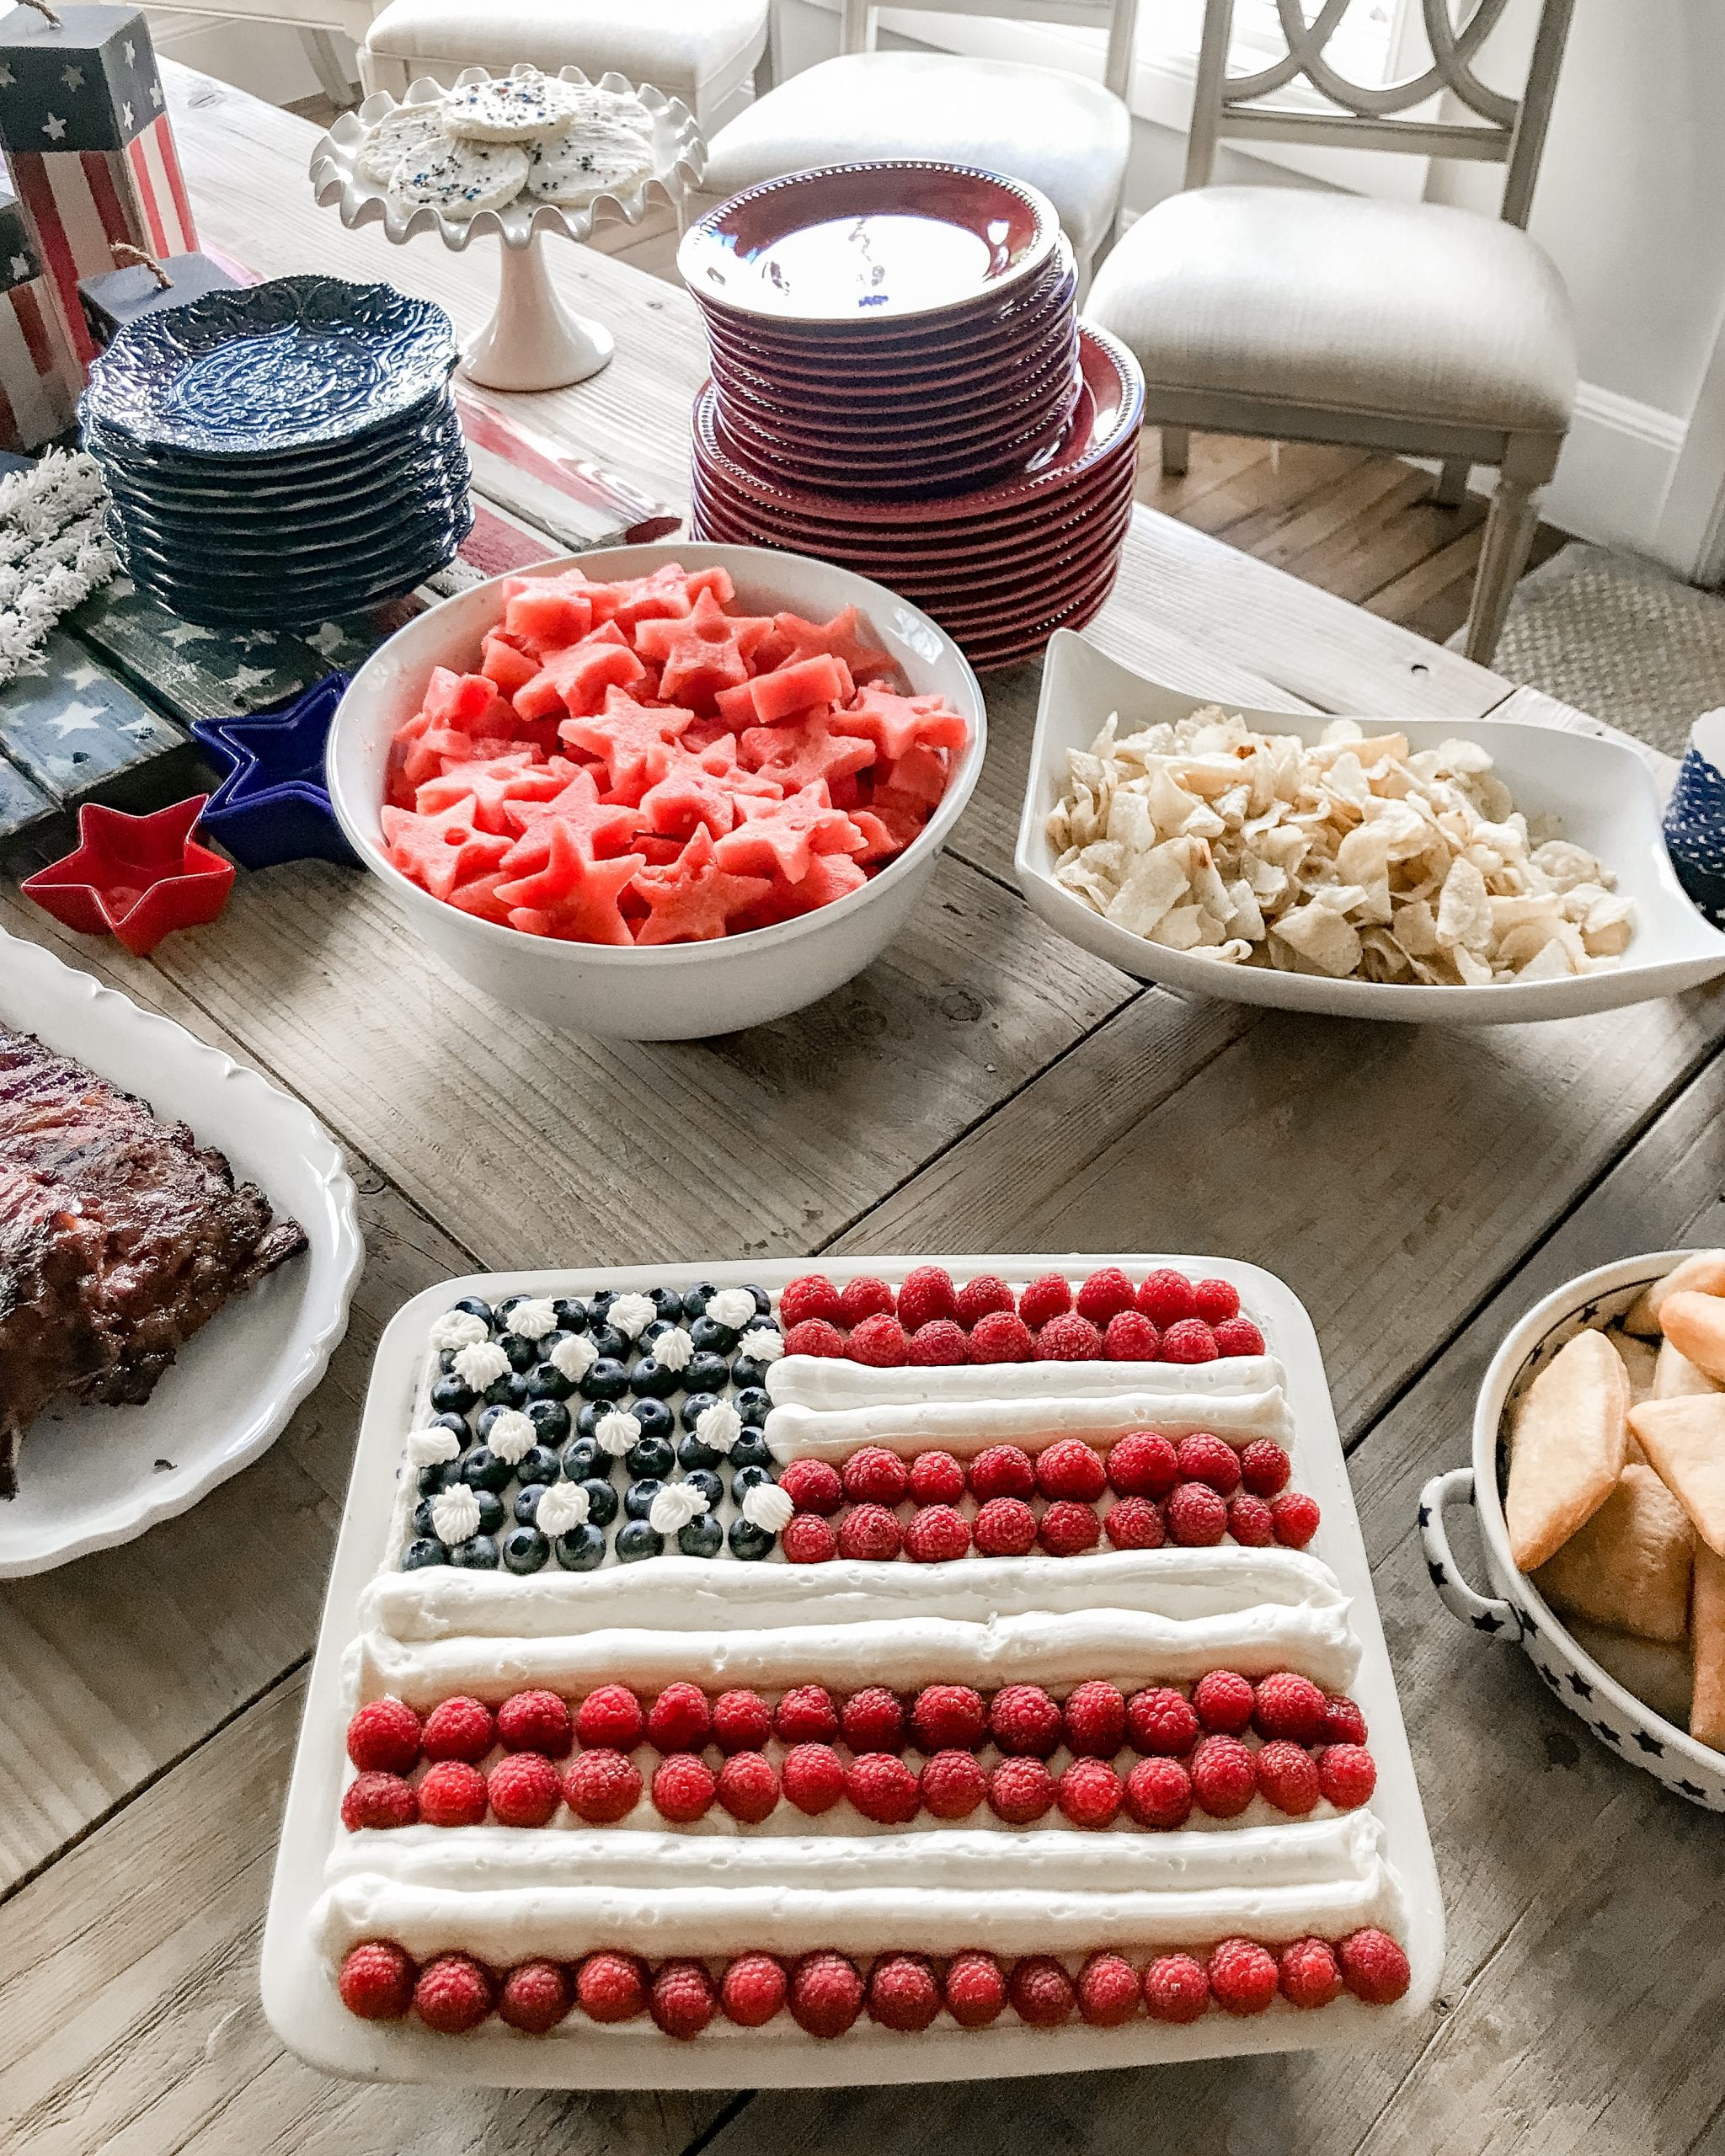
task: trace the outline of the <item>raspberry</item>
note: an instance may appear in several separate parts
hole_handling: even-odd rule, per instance
[[[959,1561],[968,1554],[971,1540],[971,1529],[962,1515],[949,1505],[934,1503],[916,1512],[904,1532],[905,1550],[914,1562],[927,1563]]]
[[[719,2001],[726,2017],[734,2024],[749,2028],[761,2027],[776,2016],[785,2003],[788,1981],[782,1964],[766,1954],[756,1952],[741,1955],[729,1963],[723,1977]]]
[[[1103,1517],[1103,1530],[1114,1549],[1159,1548],[1165,1543],[1166,1533],[1162,1513],[1156,1504],[1147,1498],[1133,1497],[1119,1501]]]
[[[1142,1986],[1150,2018],[1167,2024],[1187,2024],[1199,2019],[1208,2008],[1210,1995],[1209,1979],[1202,1965],[1188,1955],[1178,1954],[1159,1956],[1146,1967]]]
[[[492,1768],[487,1778],[488,1799],[494,1818],[503,1826],[535,1828],[547,1824],[557,1809],[562,1793],[561,1777],[549,1759],[538,1753],[525,1752],[508,1754]]]
[[[1204,1484],[1226,1497],[1239,1488],[1242,1475],[1239,1459],[1231,1444],[1208,1432],[1194,1432],[1180,1440],[1177,1449],[1177,1464],[1181,1479]]]
[[[1077,2002],[1081,2018],[1092,2026],[1118,2027],[1137,2015],[1141,1995],[1137,1973],[1122,1956],[1112,1953],[1092,1954],[1081,1969],[1077,1982]]]
[[[1327,1698],[1323,1735],[1327,1742],[1350,1745],[1364,1745],[1367,1740],[1367,1726],[1361,1710],[1353,1700],[1344,1695],[1336,1694]]]
[[[1088,1320],[1073,1313],[1055,1316],[1040,1327],[1036,1335],[1035,1354],[1038,1360],[1074,1361],[1101,1358],[1103,1347],[1102,1337],[1097,1327]]]
[[[1169,1538],[1178,1545],[1192,1547],[1211,1546],[1220,1544],[1227,1528],[1227,1508],[1224,1499],[1205,1484],[1194,1482],[1179,1484],[1166,1501],[1165,1517]]]
[[[723,1693],[712,1705],[712,1738],[727,1756],[746,1751],[759,1751],[766,1743],[772,1730],[772,1716],[765,1702],[751,1689],[738,1689]]]
[[[1274,1497],[1286,1486],[1291,1470],[1288,1453],[1274,1440],[1258,1438],[1247,1444],[1239,1457],[1244,1488],[1255,1496],[1266,1498]]]
[[[1320,1519],[1320,1509],[1315,1500],[1305,1493],[1288,1491],[1274,1499],[1270,1507],[1276,1541],[1285,1546],[1304,1550],[1316,1533]]]
[[[781,1534],[781,1547],[787,1562],[796,1564],[820,1563],[830,1560],[837,1553],[838,1540],[829,1521],[814,1513],[799,1513],[793,1516]]]
[[[506,1977],[498,2000],[498,2016],[508,2025],[529,2034],[544,2034],[566,2017],[572,2003],[572,1992],[564,1970],[554,1961],[539,1959],[518,1965]]]
[[[1223,1357],[1260,1356],[1265,1353],[1265,1342],[1260,1329],[1250,1321],[1242,1317],[1233,1317],[1214,1327],[1212,1337],[1218,1354]]]
[[[844,1739],[854,1753],[897,1751],[904,1742],[905,1712],[898,1697],[885,1687],[869,1687],[846,1700],[841,1712]]]
[[[1211,1992],[1218,2004],[1229,2013],[1243,2016],[1262,2013],[1272,2004],[1277,1988],[1279,1972],[1275,1957],[1263,1946],[1240,1937],[1221,1940],[1209,1956],[1208,1974]]]
[[[1153,1323],[1137,1311],[1122,1312],[1108,1321],[1103,1337],[1103,1358],[1118,1361],[1155,1361],[1159,1355],[1160,1337]]]
[[[973,1327],[982,1318],[992,1313],[1012,1313],[1015,1301],[1010,1287],[997,1276],[983,1275],[970,1281],[958,1290],[954,1304],[958,1321],[967,1327]]]
[[[709,1741],[712,1724],[711,1710],[703,1692],[694,1684],[681,1680],[665,1688],[654,1700],[647,1716],[647,1739],[663,1753],[695,1751]]]
[[[437,1956],[423,1967],[414,1987],[413,2002],[414,2011],[426,2025],[440,2033],[459,2034],[476,2026],[491,2010],[494,1993],[491,1977],[481,1965],[465,1953],[449,1953]]]
[[[1065,1743],[1076,1757],[1113,1758],[1122,1747],[1125,1720],[1125,1702],[1117,1686],[1105,1681],[1093,1680],[1079,1684],[1067,1697],[1061,1710]]]
[[[400,2020],[412,2002],[414,1988],[414,1966],[399,1946],[387,1941],[366,1941],[354,1947],[344,1958],[337,1981],[342,2001],[350,2013],[366,2020]]]
[[[1214,1732],[1237,1735],[1251,1723],[1256,1698],[1251,1682],[1236,1672],[1215,1669],[1201,1677],[1192,1692],[1192,1705],[1204,1729]]]
[[[807,2034],[823,2038],[836,2038],[852,2028],[862,2009],[864,1993],[862,1980],[851,1961],[836,1952],[825,1951],[808,1954],[798,1962],[789,1981],[788,2002],[793,2016]]]
[[[1043,1451],[1034,1462],[1037,1485],[1044,1497],[1053,1499],[1078,1499],[1092,1501],[1102,1496],[1107,1480],[1102,1460],[1090,1446],[1078,1438],[1060,1440]]]
[[[903,1460],[895,1454],[881,1446],[864,1446],[849,1457],[841,1470],[844,1494],[855,1503],[873,1503],[892,1508],[903,1500],[909,1486],[909,1472]]]
[[[1388,2005],[1402,1996],[1409,1986],[1410,1971],[1407,1956],[1400,1945],[1381,1929],[1366,1926],[1340,1941],[1338,1951],[1344,1982],[1351,1993],[1369,2004]]]
[[[974,1524],[973,1532],[976,1548],[986,1556],[1018,1556],[1026,1554],[1036,1542],[1037,1520],[1030,1507],[1021,1500],[1011,1497],[996,1497],[982,1506]]]
[[[895,1308],[895,1299],[889,1284],[873,1276],[857,1276],[845,1284],[840,1294],[840,1321],[852,1328],[873,1315],[891,1315]]]
[[[1199,1808],[1210,1817],[1222,1818],[1236,1817],[1248,1807],[1256,1791],[1257,1781],[1252,1753],[1237,1737],[1211,1735],[1202,1739],[1194,1750],[1189,1767],[1194,1794]]]
[[[1279,1812],[1301,1817],[1314,1810],[1321,1795],[1319,1771],[1310,1753],[1300,1745],[1279,1739],[1263,1744],[1254,1755],[1254,1769],[1261,1792]]]
[[[1133,1694],[1125,1706],[1125,1728],[1133,1748],[1146,1755],[1179,1758],[1188,1753],[1199,1739],[1200,1723],[1191,1701],[1172,1687],[1145,1688]]]
[[[643,1779],[638,1766],[621,1752],[597,1748],[578,1753],[563,1772],[563,1795],[570,1810],[586,1823],[614,1824],[633,1812],[642,1794]]]
[[[1173,1758],[1155,1758],[1140,1760],[1127,1777],[1124,1801],[1130,1816],[1145,1828],[1168,1830],[1182,1826],[1189,1816],[1193,1801],[1192,1781],[1185,1767]]]
[[[1167,1268],[1151,1273],[1139,1286],[1135,1298],[1136,1308],[1162,1330],[1194,1315],[1196,1310],[1195,1298],[1187,1277],[1175,1269]]]
[[[341,1806],[342,1824],[351,1831],[391,1828],[414,1824],[418,1814],[414,1790],[398,1774],[369,1769],[359,1774],[344,1792]]]
[[[995,1694],[989,1710],[989,1726],[995,1741],[1003,1753],[1012,1755],[1031,1755],[1045,1759],[1059,1747],[1062,1734],[1061,1711],[1044,1689],[1033,1684],[1017,1684],[1006,1686]]]
[[[1181,1364],[1197,1364],[1218,1358],[1219,1351],[1213,1332],[1201,1320],[1193,1319],[1178,1321],[1162,1331],[1159,1359],[1167,1363]]]
[[[653,2020],[665,2035],[681,2040],[691,2040],[700,2035],[711,2021],[718,2004],[712,1981],[702,1962],[688,1959],[672,1959],[663,1963],[653,1977],[649,2004]]]
[[[785,1755],[780,1770],[784,1796],[794,1807],[812,1817],[830,1811],[844,1793],[844,1772],[836,1751],[824,1744],[806,1744],[793,1748]]]
[[[1026,1326],[1035,1331],[1054,1319],[1072,1310],[1072,1297],[1069,1283],[1059,1273],[1049,1273],[1028,1284],[1018,1298],[1018,1315]]]
[[[348,1757],[361,1773],[377,1771],[403,1775],[418,1763],[421,1744],[420,1720],[414,1710],[398,1699],[387,1697],[368,1703],[355,1712],[349,1723],[346,1738]]]
[[[767,1817],[777,1806],[779,1796],[778,1778],[768,1760],[758,1750],[735,1753],[726,1759],[717,1779],[716,1793],[719,1804],[730,1816],[746,1823],[758,1823]]]
[[[838,1536],[839,1552],[847,1559],[887,1561],[900,1556],[904,1535],[895,1513],[880,1504],[864,1504],[853,1507],[841,1524]]]
[[[1096,1547],[1100,1537],[1100,1525],[1093,1507],[1070,1500],[1060,1500],[1046,1507],[1039,1526],[1039,1539],[1044,1549],[1055,1556],[1071,1556]]]
[[[825,1358],[842,1358],[846,1352],[844,1337],[832,1324],[823,1319],[805,1319],[790,1326],[784,1335],[784,1349],[787,1355],[802,1355]]]
[[[1096,1758],[1076,1758],[1064,1769],[1058,1780],[1057,1800],[1061,1813],[1076,1828],[1097,1829],[1110,1826],[1118,1815],[1125,1795],[1120,1778],[1104,1760]]]
[[[1243,1492],[1230,1499],[1227,1508],[1227,1531],[1236,1543],[1247,1547],[1269,1547],[1274,1542],[1274,1524],[1269,1505],[1262,1498]]]
[[[507,1752],[536,1752],[549,1758],[566,1758],[573,1747],[572,1725],[569,1710],[563,1700],[549,1690],[536,1689],[515,1694],[499,1708],[496,1717],[496,1737]]]
[[[945,1269],[933,1265],[915,1268],[902,1283],[897,1295],[897,1315],[906,1331],[916,1332],[935,1321],[951,1321],[956,1317],[956,1299],[953,1283]]]
[[[1007,1985],[1009,2000],[1020,2019],[1033,2026],[1056,2027],[1070,2018],[1076,1999],[1074,1984],[1061,1964],[1051,1956],[1028,1956],[1015,1962]]]
[[[475,1767],[465,1762],[446,1761],[432,1765],[422,1777],[416,1793],[420,1822],[446,1828],[474,1825],[483,1821],[488,1803],[485,1779]]]
[[[942,1367],[964,1365],[970,1361],[969,1342],[963,1329],[951,1319],[936,1319],[921,1326],[911,1338],[908,1353],[909,1363],[914,1366]]]
[[[1011,1312],[993,1312],[980,1317],[970,1332],[970,1358],[973,1364],[985,1364],[1022,1362],[1031,1359],[1033,1348],[1033,1335],[1023,1320]]]
[[[798,1686],[784,1694],[772,1714],[773,1732],[788,1747],[807,1742],[826,1742],[837,1737],[840,1729],[839,1713],[828,1690],[819,1685]]]
[[[988,1801],[999,1818],[1009,1824],[1028,1824],[1044,1817],[1055,1801],[1055,1785],[1045,1765],[1039,1759],[1021,1757],[1006,1758],[995,1766],[989,1777]]]
[[[911,1360],[911,1343],[905,1337],[905,1329],[895,1317],[865,1317],[861,1325],[852,1326],[844,1350],[853,1363],[867,1363],[872,1370],[898,1370]]]
[[[634,1955],[601,1951],[588,1956],[576,1970],[576,1997],[582,2009],[594,2021],[604,2024],[619,2023],[638,2016],[646,2007],[649,1987],[644,1965]]]
[[[1370,1753],[1363,1746],[1351,1743],[1332,1743],[1325,1746],[1316,1755],[1316,1771],[1321,1795],[1339,1810],[1356,1808],[1370,1801],[1375,1786],[1375,1765]]]
[[[919,1778],[921,1802],[932,1817],[946,1821],[969,1817],[983,1801],[988,1791],[988,1774],[970,1751],[947,1749],[934,1753],[927,1760]]]
[[[932,1451],[920,1454],[911,1462],[909,1484],[911,1497],[919,1505],[940,1504],[955,1507],[962,1499],[966,1487],[964,1470],[958,1460],[947,1452]]]
[[[779,1486],[789,1496],[798,1512],[829,1517],[836,1512],[842,1500],[842,1483],[837,1472],[829,1462],[811,1458],[790,1460],[779,1473]]]
[[[650,1791],[652,1804],[664,1818],[676,1823],[688,1823],[703,1817],[713,1801],[718,1784],[711,1769],[697,1753],[673,1753],[663,1760],[654,1773]]]
[[[788,1331],[805,1320],[837,1321],[841,1315],[841,1302],[838,1289],[825,1275],[813,1274],[799,1276],[787,1284],[781,1292],[777,1313],[780,1325]]]
[[[1213,1327],[1237,1315],[1240,1307],[1240,1296],[1231,1283],[1220,1278],[1210,1278],[1195,1283],[1192,1292],[1195,1315]]]
[[[919,1748],[929,1753],[954,1748],[974,1751],[984,1742],[988,1730],[988,1712],[980,1694],[969,1687],[954,1684],[937,1684],[924,1688],[917,1695],[910,1712],[913,1737]]]
[[[890,1753],[870,1753],[855,1758],[844,1774],[845,1790],[856,1809],[868,1818],[881,1823],[903,1824],[915,1817],[921,1804],[916,1773],[898,1756]]]
[[[1160,1499],[1170,1494],[1179,1477],[1178,1454],[1172,1441],[1157,1433],[1135,1430],[1123,1436],[1110,1448],[1104,1464],[1110,1485],[1118,1494]]]
[[[1116,1315],[1135,1310],[1135,1292],[1129,1277],[1119,1267],[1107,1267],[1092,1273],[1081,1283],[1076,1298],[1076,1311],[1099,1327],[1105,1327]]]
[[[919,1954],[891,1954],[878,1957],[870,1972],[868,1987],[868,2004],[870,2017],[884,2027],[905,2032],[918,2032],[928,2027],[938,2013],[941,2003],[940,1990],[928,1958]]]
[[[1285,1738],[1301,1745],[1317,1742],[1323,1735],[1329,1706],[1327,1696],[1313,1681],[1294,1672],[1280,1671],[1261,1678],[1255,1686],[1253,1721],[1260,1735],[1266,1738]]]
[[[1344,1984],[1334,1951],[1323,1940],[1311,1937],[1292,1942],[1283,1949],[1279,1956],[1279,1987],[1284,1996],[1295,2006],[1307,2009],[1322,2008],[1340,1995]]]
[[[988,2025],[996,2019],[1006,2005],[1007,1985],[998,1963],[991,1954],[969,1950],[954,1956],[948,1965],[943,1986],[947,2009],[961,2026],[973,2029]]]
[[[425,1721],[420,1740],[424,1755],[429,1761],[458,1760],[474,1764],[489,1752],[494,1741],[494,1720],[489,1710],[478,1701],[463,1695],[446,1700],[434,1708]]]
[[[1029,1455],[1016,1445],[994,1445],[978,1454],[969,1465],[969,1487],[979,1502],[1003,1497],[1027,1499],[1036,1492],[1036,1470]]]

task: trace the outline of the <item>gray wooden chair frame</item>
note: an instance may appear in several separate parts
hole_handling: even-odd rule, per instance
[[[1421,0],[1433,65],[1406,81],[1375,88],[1353,83],[1330,64],[1325,51],[1351,0],[1324,0],[1308,25],[1297,0],[1276,0],[1288,52],[1248,76],[1227,75],[1234,0],[1207,0],[1184,179],[1188,189],[1209,184],[1219,141],[1278,141],[1498,163],[1507,168],[1500,216],[1525,227],[1574,0],[1545,0],[1520,99],[1494,91],[1473,72],[1473,59],[1503,15],[1508,0],[1478,0],[1458,25],[1447,0]],[[1442,467],[1434,499],[1450,507],[1461,504],[1472,464],[1492,465],[1500,474],[1482,547],[1466,640],[1468,656],[1489,659],[1537,525],[1539,498],[1557,463],[1565,433],[1524,431],[1244,400],[1227,392],[1151,389],[1146,422],[1161,425],[1162,470],[1174,475],[1187,470],[1189,431],[1201,430],[1348,445],[1439,460]],[[1320,112],[1274,103],[1276,93],[1301,77],[1338,110]],[[1403,115],[1439,93],[1445,93],[1472,117],[1419,119]]]

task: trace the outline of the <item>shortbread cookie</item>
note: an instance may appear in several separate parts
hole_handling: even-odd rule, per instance
[[[1658,1400],[1689,1396],[1701,1396],[1717,1392],[1721,1389],[1675,1348],[1670,1341],[1663,1342],[1658,1354],[1652,1397]]]
[[[402,161],[390,179],[388,193],[403,204],[431,206],[453,219],[467,219],[483,211],[501,209],[518,196],[529,174],[528,151],[513,145],[460,140],[432,146]]]
[[[653,163],[640,136],[610,124],[580,128],[569,136],[535,144],[527,184],[529,193],[546,201],[571,207],[585,207],[602,195],[622,193],[652,177]]]
[[[446,116],[450,133],[460,139],[490,143],[524,143],[563,132],[580,116],[582,88],[532,69],[508,76],[474,82],[450,93]]]
[[[1666,1338],[1690,1362],[1712,1380],[1725,1381],[1725,1299],[1713,1294],[1680,1290],[1666,1296],[1661,1306],[1661,1320]]]
[[[1661,1309],[1666,1299],[1674,1293],[1689,1291],[1716,1295],[1725,1294],[1725,1251],[1711,1250],[1691,1252],[1671,1272],[1642,1294],[1621,1321],[1630,1331],[1656,1339],[1661,1331]]]
[[[1692,1614],[1693,1697],[1689,1725],[1692,1737],[1717,1750],[1725,1751],[1725,1561],[1701,1544],[1696,1549]]]
[[[1631,1424],[1654,1469],[1686,1510],[1700,1536],[1718,1554],[1725,1556],[1725,1393],[1705,1397],[1684,1397],[1644,1402],[1630,1411]]]
[[[639,137],[644,142],[650,142],[654,132],[655,119],[636,92],[609,90],[594,83],[586,86],[569,85],[576,93],[578,105],[577,127],[590,125],[614,126]]]
[[[1652,1468],[1632,1464],[1625,1468],[1616,1488],[1604,1504],[1534,1575],[1535,1585],[1557,1610],[1656,1641],[1677,1642],[1687,1631],[1694,1533],[1685,1513]]]
[[[1616,1488],[1626,1462],[1631,1385],[1621,1357],[1603,1332],[1581,1331],[1563,1347],[1530,1385],[1514,1416],[1505,1514],[1514,1561],[1525,1572],[1540,1566],[1603,1505]]]
[[[397,108],[369,128],[355,159],[355,172],[360,178],[386,188],[403,161],[435,154],[451,141],[442,120],[443,100]]]
[[[1658,1352],[1653,1342],[1613,1327],[1607,1330],[1606,1335],[1622,1357],[1630,1380],[1632,1401],[1652,1396],[1656,1381]]]
[[[1691,1709],[1691,1668],[1687,1646],[1651,1641],[1599,1626],[1585,1620],[1571,1619],[1567,1626],[1578,1645],[1635,1698],[1680,1729],[1690,1724]]]

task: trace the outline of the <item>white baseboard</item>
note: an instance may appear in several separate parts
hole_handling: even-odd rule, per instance
[[[1579,387],[1569,436],[1541,510],[1546,521],[1581,537],[1659,559],[1660,514],[1687,429],[1682,417],[1584,382]],[[1694,562],[1669,560],[1666,564],[1685,576],[1694,573]]]

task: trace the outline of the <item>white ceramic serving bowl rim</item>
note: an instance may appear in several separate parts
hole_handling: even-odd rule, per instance
[[[986,743],[986,707],[980,686],[957,644],[921,610],[880,584],[812,557],[722,543],[672,540],[628,547],[566,554],[495,577],[446,599],[403,625],[355,671],[331,722],[326,752],[326,779],[337,822],[369,871],[384,882],[413,916],[440,921],[454,912],[475,949],[540,952],[545,965],[575,965],[620,974],[671,975],[723,956],[788,947],[832,923],[846,907],[854,914],[916,875],[943,848],[980,776]],[[969,699],[962,710],[969,739],[950,771],[943,796],[921,831],[874,877],[841,899],[786,921],[704,942],[628,947],[536,937],[453,910],[407,877],[387,857],[381,835],[382,788],[366,783],[366,759],[351,743],[358,715],[397,662],[392,655],[405,640],[435,644],[437,623],[454,609],[473,609],[478,593],[496,593],[496,619],[503,615],[503,585],[516,578],[551,576],[577,568],[595,582],[643,574],[670,563],[693,569],[717,565],[770,583],[789,559],[811,566],[840,583],[846,598],[873,627],[884,616],[926,637],[960,667]],[[428,654],[425,666],[447,662]]]

